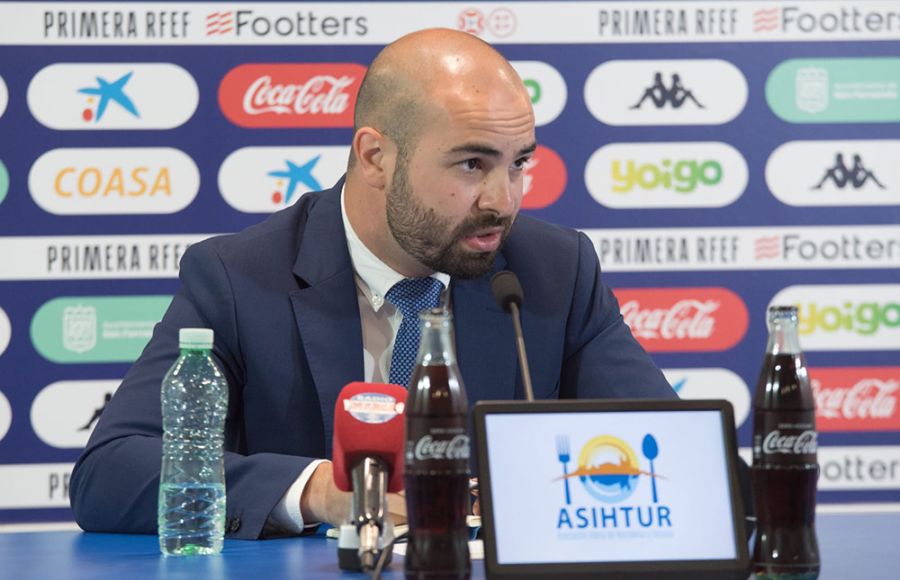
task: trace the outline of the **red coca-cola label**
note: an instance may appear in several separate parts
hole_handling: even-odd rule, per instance
[[[540,144],[526,166],[523,177],[523,192],[522,209],[540,209],[551,205],[557,201],[564,192],[567,182],[567,172],[565,164],[559,155],[553,150]]]
[[[695,351],[724,351],[736,345],[746,334],[748,323],[748,314],[744,302],[733,292],[725,288],[711,287],[693,287],[689,288],[674,288],[624,289],[615,291],[625,323],[629,326],[633,334],[645,349],[652,352]]]
[[[817,445],[817,433],[814,413],[810,411],[772,411],[754,413],[753,459],[754,465],[811,465],[816,463]]]
[[[257,128],[352,127],[355,102],[366,67],[350,63],[299,64],[273,64],[247,64],[236,67],[227,73],[220,84],[218,96],[222,112],[231,122],[242,127]]]
[[[810,381],[816,403],[817,420],[821,431],[893,431],[900,430],[900,411],[898,411],[898,396],[900,396],[900,367],[846,367],[842,368],[820,368],[810,369]]]

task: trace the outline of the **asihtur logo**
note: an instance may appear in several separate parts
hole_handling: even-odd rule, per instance
[[[796,123],[887,123],[900,121],[900,58],[864,58],[822,59],[793,59],[780,63],[770,74],[766,83],[766,96],[768,104],[775,114],[786,121]]]
[[[236,150],[223,161],[218,174],[218,186],[226,202],[237,210],[250,213],[261,213],[272,212],[294,203],[305,193],[322,189],[335,183],[345,171],[350,147],[340,146],[323,146],[319,147],[247,147]]]
[[[179,211],[191,203],[198,193],[200,182],[199,170],[191,158],[179,150],[170,148],[86,148],[82,149],[55,149],[44,154],[35,162],[29,174],[29,190],[36,203],[50,213],[67,215],[128,214],[149,214],[172,213]]]
[[[861,284],[857,285],[839,285],[791,286],[780,291],[770,303],[797,304],[800,323],[801,346],[806,350],[900,350],[900,284]]]
[[[198,104],[199,94],[196,83],[189,73],[177,65],[165,63],[142,63],[120,64],[99,63],[83,64],[66,63],[47,66],[36,74],[28,88],[28,104],[35,118],[47,127],[63,130],[169,129],[182,125],[193,115]]]
[[[598,202],[609,207],[626,208],[721,207],[733,202],[743,193],[747,183],[747,166],[741,154],[728,144],[711,142],[692,143],[625,143],[608,145],[596,151],[588,161],[585,178],[589,191]]]
[[[162,317],[171,300],[171,296],[125,296],[87,297],[68,297],[53,299],[40,307],[31,322],[31,338],[36,350],[49,361],[59,363],[100,363],[133,362],[149,340],[154,326]]]

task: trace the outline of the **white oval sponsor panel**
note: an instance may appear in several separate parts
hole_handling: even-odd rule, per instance
[[[73,465],[72,463],[44,464],[32,463],[34,464],[18,464],[0,465],[0,495],[0,509],[33,508],[69,508],[69,482]]]
[[[748,168],[743,156],[732,146],[719,142],[670,142],[666,143],[613,143],[600,148],[591,155],[585,169],[585,181],[589,192],[598,203],[611,208],[673,208],[724,207],[736,201],[746,189],[748,178]]]
[[[682,399],[725,399],[730,402],[734,410],[735,428],[740,428],[744,423],[749,415],[751,404],[750,390],[741,377],[729,369],[721,368],[674,368],[670,369],[662,369],[665,376],[674,389]]]
[[[250,213],[267,213],[276,211],[293,204],[305,193],[329,188],[334,185],[346,170],[350,148],[346,146],[320,146],[316,147],[244,147],[233,152],[223,161],[218,174],[218,183],[221,194],[227,203],[239,211]]]
[[[590,112],[600,121],[613,126],[652,125],[715,125],[729,122],[739,115],[747,102],[748,91],[746,79],[739,69],[727,61],[715,59],[685,59],[681,60],[613,60],[601,64],[590,73],[585,84],[585,102]]]
[[[63,381],[52,383],[40,391],[33,401],[31,409],[31,420],[34,431],[43,442],[53,447],[62,448],[83,448],[106,405],[120,384],[121,380],[98,380],[96,381]]]
[[[195,79],[184,69],[177,65],[165,63],[65,63],[50,65],[40,70],[30,82],[27,93],[27,102],[34,117],[42,124],[52,129],[63,130],[169,129],[180,126],[190,119],[198,106],[199,92]]]
[[[29,190],[36,203],[47,212],[60,215],[160,214],[175,213],[187,207],[198,194],[200,183],[200,174],[196,164],[188,155],[175,148],[69,148],[49,150],[36,160],[29,173]]]
[[[793,206],[867,206],[900,205],[900,140],[853,140],[849,141],[793,141],[783,144],[773,151],[766,164],[765,174],[767,185],[774,196],[785,204]]]
[[[900,284],[861,284],[857,285],[798,285],[785,288],[774,296],[770,304],[798,305],[800,344],[803,349],[809,351],[900,350]]]
[[[537,61],[512,61],[511,63],[518,73],[529,92],[534,112],[536,126],[542,126],[550,123],[556,119],[565,108],[567,100],[567,85],[562,75],[553,67],[545,62]]]
[[[0,356],[4,353],[9,344],[11,337],[11,324],[9,319],[4,310],[0,307]]]
[[[1,390],[0,392],[0,441],[2,441],[8,432],[12,422],[12,410],[8,400]]]
[[[5,111],[8,104],[8,90],[4,80],[1,76],[0,78],[0,117],[2,117]]]

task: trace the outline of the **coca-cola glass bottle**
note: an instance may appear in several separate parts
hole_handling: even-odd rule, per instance
[[[820,567],[819,551],[814,527],[817,479],[818,475],[814,398],[810,386],[805,359],[799,346],[797,308],[793,306],[771,306],[768,311],[769,338],[764,362],[754,395],[753,466],[753,489],[757,518],[757,530],[753,553],[753,571],[758,578],[775,579],[817,579]]]
[[[409,535],[405,564],[406,578],[469,578],[471,569],[466,522],[469,503],[468,479],[469,439],[467,432],[467,399],[465,389],[456,361],[451,316],[446,310],[436,309],[420,312],[421,335],[417,363],[410,380],[406,418],[405,482]]]

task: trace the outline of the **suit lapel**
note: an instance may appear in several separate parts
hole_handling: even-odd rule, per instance
[[[456,342],[459,366],[467,391],[470,404],[478,400],[507,400],[522,395],[518,386],[517,359],[513,326],[508,314],[497,305],[490,287],[490,277],[505,266],[505,259],[498,253],[492,273],[475,280],[452,280],[452,311],[455,322]]]
[[[353,269],[346,243],[341,213],[339,192],[342,184],[338,183],[334,190],[325,193],[311,209],[301,240],[294,272],[301,281],[301,289],[291,293],[291,300],[301,340],[318,395],[325,431],[326,447],[329,457],[332,444],[334,406],[341,388],[349,382],[364,380],[363,348],[360,315]]]

